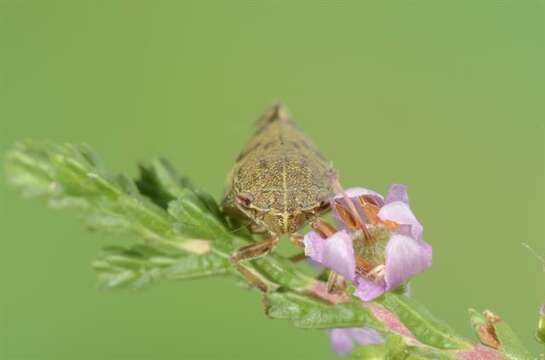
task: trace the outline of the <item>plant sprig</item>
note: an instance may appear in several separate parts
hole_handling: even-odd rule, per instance
[[[223,215],[214,198],[191,183],[187,177],[179,175],[166,160],[160,159],[140,166],[140,175],[136,182],[126,176],[109,174],[89,147],[84,145],[38,143],[27,141],[16,145],[6,155],[6,172],[9,180],[24,196],[43,198],[50,207],[76,209],[86,225],[95,230],[129,233],[136,242],[125,247],[115,246],[106,247],[93,263],[100,289],[141,288],[165,280],[178,280],[209,276],[224,276],[235,279],[242,279],[229,262],[230,254],[237,248],[253,241],[251,235],[237,224]],[[280,255],[273,254],[250,262],[247,268],[268,284],[271,291],[263,296],[266,314],[271,318],[291,320],[297,327],[323,329],[360,327],[365,326],[377,330],[386,340],[383,344],[355,348],[351,356],[356,359],[380,358],[407,359],[481,359],[531,359],[530,355],[504,321],[491,321],[489,316],[471,312],[471,318],[480,342],[474,342],[456,335],[451,328],[431,315],[421,304],[401,294],[390,292],[372,302],[364,303],[350,295],[334,296],[327,293],[325,283],[300,271],[296,265]],[[487,336],[498,341],[492,344]]]

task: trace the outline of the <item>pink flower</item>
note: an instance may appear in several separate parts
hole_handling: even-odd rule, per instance
[[[432,246],[422,240],[423,228],[409,207],[408,196],[404,185],[395,184],[390,187],[386,200],[379,193],[363,188],[353,188],[335,196],[332,203],[334,214],[342,229],[324,239],[318,232],[312,231],[305,235],[305,254],[315,261],[333,270],[355,284],[356,290],[354,294],[364,301],[370,301],[387,291],[396,289],[410,278],[422,272],[432,265]]]

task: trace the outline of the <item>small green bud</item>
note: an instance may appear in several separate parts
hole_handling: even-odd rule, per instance
[[[536,333],[536,337],[541,343],[545,344],[545,304],[543,304],[540,310],[540,316]]]

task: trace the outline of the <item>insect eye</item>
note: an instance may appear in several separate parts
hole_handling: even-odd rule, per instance
[[[251,195],[243,193],[236,195],[236,202],[238,205],[246,208],[249,207],[252,201],[252,199]]]

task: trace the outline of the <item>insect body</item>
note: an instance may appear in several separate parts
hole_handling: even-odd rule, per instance
[[[315,221],[322,212],[328,209],[332,190],[326,174],[331,168],[314,145],[302,132],[291,118],[286,108],[281,105],[275,105],[258,120],[256,132],[241,153],[228,178],[223,208],[227,214],[245,220],[252,231],[266,233],[266,239],[239,249],[232,256],[232,260],[236,267],[248,280],[266,292],[266,286],[243,266],[240,262],[265,255],[273,249],[281,235],[287,234],[296,245],[302,246],[301,236],[296,232],[307,223]]]

